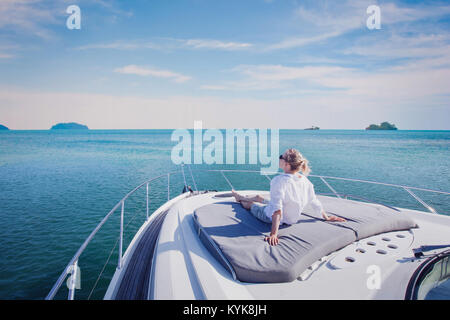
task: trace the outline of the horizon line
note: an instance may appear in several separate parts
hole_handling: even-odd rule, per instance
[[[305,128],[218,128],[212,127],[210,128],[202,128],[202,130],[214,129],[219,130],[247,130],[251,129],[258,130],[266,129],[269,130],[291,130],[312,131],[335,130],[358,131],[450,131],[450,129],[412,129],[380,130],[355,129],[333,128],[321,128],[316,130],[312,130]],[[113,128],[115,129],[107,128],[102,128],[90,129],[92,128],[84,129],[40,129],[12,129],[7,126],[8,130],[0,130],[0,132],[17,131],[55,131],[59,132],[70,131],[81,131],[79,132],[88,131],[103,131],[126,130],[175,130],[183,129],[188,130],[197,130],[197,129],[185,127],[186,128]]]

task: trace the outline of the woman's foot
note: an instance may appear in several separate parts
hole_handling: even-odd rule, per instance
[[[264,203],[265,199],[265,198],[259,195],[256,195],[255,198],[255,202],[257,202]]]
[[[232,188],[232,191],[231,191],[237,202],[245,201],[248,202],[255,202],[264,203],[265,199],[265,198],[259,195],[260,194],[253,196],[243,196],[239,194],[234,190]]]
[[[239,202],[245,199],[246,198],[240,195],[234,190],[232,189],[231,191],[237,202]]]

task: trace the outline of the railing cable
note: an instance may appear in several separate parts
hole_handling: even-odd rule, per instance
[[[407,187],[403,187],[404,191],[405,190],[420,203],[428,210],[432,213],[437,213],[435,209],[430,206],[426,203],[414,193],[408,188]]]
[[[170,173],[168,173],[167,176],[168,181],[167,190],[167,199],[169,202],[170,198]]]
[[[228,179],[223,172],[224,171],[220,171],[222,175],[229,185],[232,191],[234,189],[233,185],[231,183]]]
[[[326,185],[337,197],[341,199],[341,197],[339,195],[331,185],[322,177],[319,178],[326,184]]]
[[[106,268],[113,253],[117,245],[120,238],[120,236],[117,238],[114,246],[110,252],[108,258],[95,282],[94,286],[93,286],[87,299],[90,300],[90,298],[96,287],[103,273]],[[127,224],[124,229],[124,231],[125,231],[138,214],[138,211],[137,211]]]
[[[184,164],[181,164],[181,169],[184,182],[184,187],[187,188],[187,184],[184,170]]]
[[[195,190],[198,192],[198,191],[195,179],[194,178],[192,171],[190,166],[188,164],[188,169],[189,169],[192,180],[193,181]]]

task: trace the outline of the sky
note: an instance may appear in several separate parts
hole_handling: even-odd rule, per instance
[[[363,129],[370,124],[388,121],[405,130],[450,130],[450,1],[409,1],[231,0],[12,0],[0,0],[0,123],[12,129],[47,129],[58,122],[78,122],[95,129],[193,128],[194,121],[202,120],[204,128],[261,128],[302,129],[313,125],[325,129]],[[70,16],[66,11],[71,4],[80,7],[80,29],[69,29],[66,23]],[[373,15],[366,10],[371,4],[380,7],[380,29],[369,29],[366,21]]]

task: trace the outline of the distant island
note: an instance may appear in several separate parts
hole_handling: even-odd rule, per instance
[[[319,130],[320,128],[316,126],[313,126],[309,128],[305,128],[304,130]]]
[[[0,130],[9,130],[9,128],[5,126],[0,124]]]
[[[80,124],[72,122],[70,123],[59,123],[51,127],[51,130],[66,129],[77,129],[86,130],[90,129],[87,126]]]
[[[371,124],[370,126],[365,129],[367,130],[397,130],[396,126],[393,124],[388,123],[390,122],[383,122],[379,125]]]

